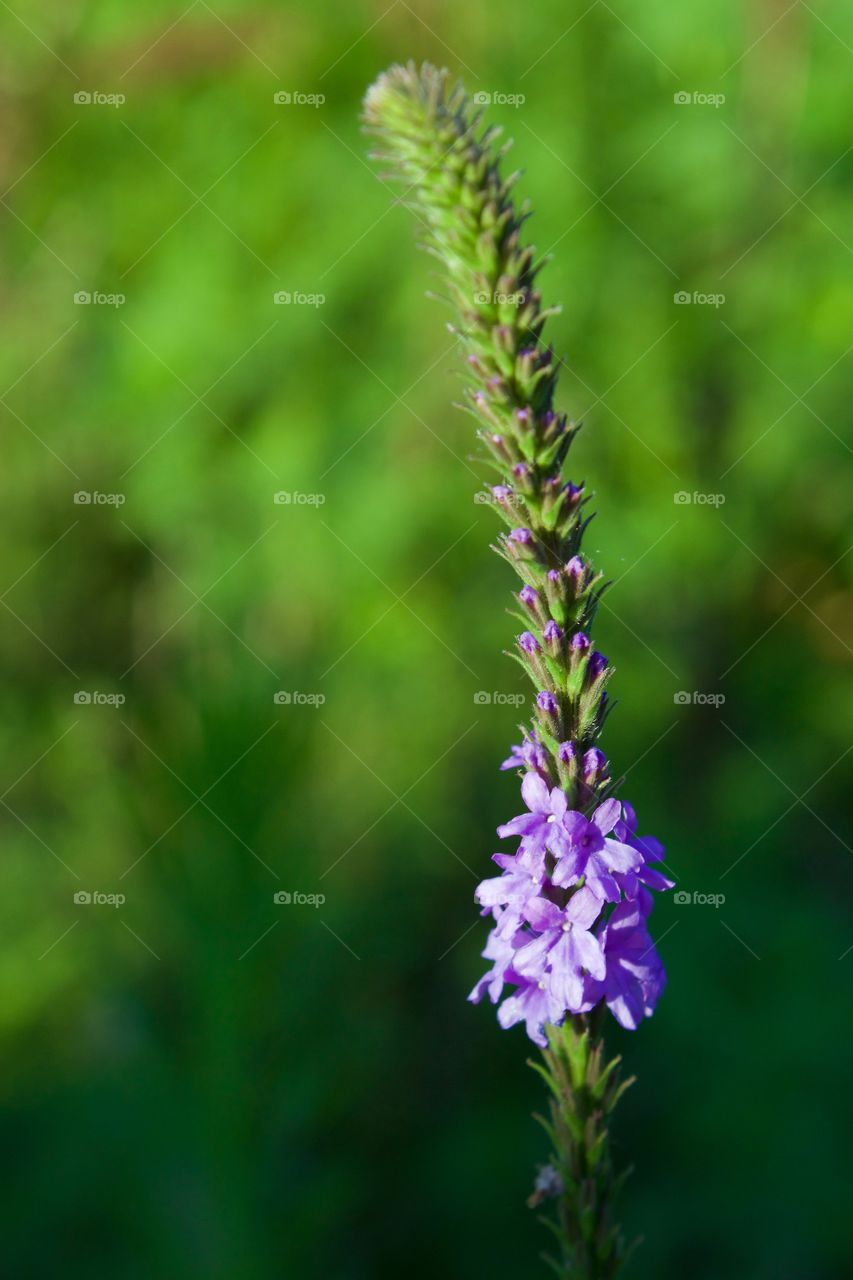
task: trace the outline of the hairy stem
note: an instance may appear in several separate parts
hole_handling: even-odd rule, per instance
[[[607,1061],[600,1032],[592,1025],[600,1020],[595,1015],[570,1018],[560,1027],[551,1029],[548,1049],[543,1050],[544,1065],[530,1062],[546,1082],[550,1095],[550,1118],[542,1121],[553,1143],[552,1163],[540,1174],[539,1187],[529,1201],[533,1208],[553,1194],[557,1219],[547,1220],[559,1244],[560,1256],[548,1259],[556,1273],[565,1280],[611,1280],[619,1275],[626,1252],[614,1212],[617,1193],[627,1173],[616,1175],[610,1150],[609,1117],[632,1079],[621,1081],[619,1056]]]

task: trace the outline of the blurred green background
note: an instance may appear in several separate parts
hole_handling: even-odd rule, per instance
[[[850,588],[853,22],[843,3],[556,3],[351,0],[345,5],[225,0],[134,6],[114,0],[13,0],[0,11],[2,250],[0,646],[4,884],[0,953],[2,1136],[11,1174],[3,1201],[4,1276],[366,1279],[538,1275],[545,1235],[523,1203],[546,1141],[529,1115],[543,1103],[522,1031],[499,1032],[491,1008],[466,1005],[486,933],[471,900],[502,821],[517,810],[516,783],[496,768],[516,734],[523,675],[507,660],[509,571],[487,550],[495,518],[477,502],[469,420],[455,410],[457,357],[413,221],[369,166],[357,116],[364,87],[390,62],[414,56],[450,65],[514,137],[537,248],[554,254],[543,289],[565,306],[550,335],[567,360],[560,403],[587,423],[572,460],[599,496],[588,548],[616,581],[597,625],[620,703],[604,741],[647,830],[662,835],[683,892],[726,895],[723,905],[661,903],[652,920],[671,981],[656,1017],[632,1037],[612,1025],[610,1039],[639,1077],[616,1126],[619,1158],[636,1166],[622,1201],[627,1231],[645,1236],[631,1276],[825,1280],[853,1274],[849,1213],[853,849],[849,841],[852,616]],[[275,903],[277,892],[325,896],[322,905]],[[74,902],[76,893],[124,895],[121,905]]]

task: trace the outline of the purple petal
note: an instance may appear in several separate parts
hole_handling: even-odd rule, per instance
[[[640,854],[633,846],[622,843],[611,838],[605,838],[606,861],[611,870],[624,873],[638,869],[642,864],[642,859]]]
[[[606,961],[599,940],[592,934],[583,929],[574,928],[572,934],[575,950],[583,965],[594,979],[602,980],[606,977]]]
[[[527,773],[523,779],[521,789],[523,798],[528,807],[533,813],[546,814],[550,811],[549,794],[547,785],[539,775],[534,773]]]
[[[497,833],[502,839],[515,835],[527,835],[536,830],[543,820],[541,814],[527,813],[513,818],[507,823],[497,828]],[[535,776],[528,773],[528,777]]]
[[[623,802],[622,806],[623,812],[623,819],[630,833],[636,832],[637,820],[635,811],[629,803]]]
[[[634,837],[634,842],[641,852],[647,861],[658,861],[663,859],[665,851],[663,844],[653,836]]]
[[[592,821],[604,835],[609,834],[620,817],[621,811],[621,805],[619,801],[612,797],[596,809],[592,816]]]
[[[532,897],[525,906],[523,912],[524,916],[535,929],[541,932],[560,928],[563,921],[563,912],[552,902],[542,897]]]
[[[548,932],[534,939],[518,950],[514,959],[514,966],[516,971],[528,978],[537,981],[543,976],[549,952],[554,940],[554,933]]]
[[[583,1000],[583,984],[575,957],[571,934],[567,933],[562,935],[551,953],[552,971],[550,985],[552,993],[563,1007],[574,1011]]]
[[[675,882],[653,868],[647,867],[643,869],[642,878],[643,883],[649,888],[658,891],[662,891],[674,888]]]
[[[560,788],[555,787],[550,794],[550,812],[560,821],[567,812],[568,804],[565,794]]]
[[[583,930],[588,929],[594,922],[600,913],[603,903],[588,887],[584,886],[574,894],[567,905],[565,912],[566,918],[574,925]]]

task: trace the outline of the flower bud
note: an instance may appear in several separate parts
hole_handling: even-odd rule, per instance
[[[520,462],[511,468],[520,492],[526,495],[532,495],[535,491],[535,478],[531,467],[526,462]]]
[[[535,654],[541,652],[541,647],[535,636],[530,631],[526,631],[517,636],[517,642],[520,648],[527,654]]]
[[[559,705],[554,694],[546,690],[539,693],[536,699],[537,706],[541,712],[545,713],[546,717],[556,718],[559,713]]]
[[[504,437],[500,434],[481,431],[477,435],[502,469],[511,466],[518,458],[517,450],[511,451]]]
[[[607,759],[603,752],[596,746],[586,751],[583,757],[583,766],[582,775],[584,783],[593,789],[609,779],[609,767]]]
[[[507,485],[500,484],[491,487],[491,493],[495,501],[504,512],[517,518],[515,514],[518,503],[518,500],[511,487]]]
[[[575,789],[578,779],[578,752],[574,743],[570,741],[565,741],[559,744],[557,761],[560,784],[570,797]]]
[[[565,567],[566,574],[571,584],[575,598],[579,596],[584,587],[586,576],[586,567],[582,558],[578,555],[574,555],[567,563]]]
[[[549,649],[553,654],[557,654],[561,652],[564,635],[562,628],[551,618],[546,625],[543,632],[543,637]]]
[[[529,528],[522,526],[511,529],[509,533],[501,538],[501,551],[508,560],[515,565],[516,569],[524,579],[528,576],[523,566],[537,560],[537,552],[536,539]]]
[[[524,586],[518,594],[517,598],[532,621],[540,625],[545,615],[539,594],[535,588],[528,584]]]
[[[560,570],[548,570],[545,581],[545,591],[550,615],[559,623],[565,623],[566,617],[565,583]]]
[[[592,683],[606,671],[608,666],[608,660],[601,652],[596,650],[591,655],[587,667],[587,679],[588,683]]]

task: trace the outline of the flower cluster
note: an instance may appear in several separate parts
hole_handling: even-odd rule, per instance
[[[517,989],[502,1002],[497,1017],[504,1028],[523,1021],[532,1040],[543,1047],[547,1044],[545,1025],[559,1025],[568,1014],[587,1013],[603,1000],[623,1027],[635,1030],[642,1018],[652,1013],[665,981],[664,971],[646,926],[654,890],[669,889],[673,882],[652,864],[663,858],[663,848],[654,837],[637,837],[634,809],[612,797],[595,807],[588,819],[581,811],[569,809],[566,793],[560,787],[550,787],[535,766],[535,740],[527,739],[524,746],[515,749],[528,765],[521,789],[528,810],[497,830],[501,837],[521,836],[517,853],[493,855],[502,875],[482,881],[475,893],[484,915],[491,914],[495,923],[483,955],[494,963],[469,996],[476,1003],[486,995],[496,1004],[508,982]]]
[[[524,769],[523,794],[529,810],[499,831],[522,839],[515,855],[494,855],[502,874],[479,885],[478,900],[496,921],[485,954],[494,965],[472,995],[498,1000],[507,981],[517,988],[499,1007],[502,1026],[524,1020],[533,1039],[545,1045],[544,1029],[605,1001],[623,1026],[633,1027],[653,1009],[665,978],[645,925],[653,890],[671,885],[652,864],[663,856],[657,841],[636,837],[633,811],[615,799],[608,761],[597,743],[610,707],[606,687],[613,669],[589,637],[605,582],[581,549],[590,516],[586,488],[567,479],[563,468],[579,427],[554,406],[559,361],[542,335],[549,316],[536,285],[540,262],[521,234],[529,210],[514,205],[512,191],[517,175],[502,177],[496,128],[481,128],[481,114],[445,71],[411,65],[392,68],[373,85],[365,101],[365,124],[382,141],[381,155],[419,215],[426,246],[442,266],[444,287],[460,318],[453,330],[466,350],[467,408],[476,420],[484,462],[498,475],[486,498],[507,527],[494,547],[522,579],[512,610],[522,626],[513,654],[534,684],[533,721],[503,767]]]

